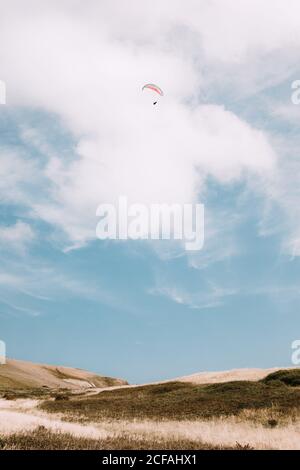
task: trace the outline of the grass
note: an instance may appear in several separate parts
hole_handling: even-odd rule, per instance
[[[225,416],[236,416],[246,410],[257,410],[276,409],[277,414],[288,414],[300,410],[300,389],[287,385],[285,380],[266,380],[258,382],[233,382],[209,385],[195,385],[186,383],[176,382],[107,391],[102,392],[97,395],[87,398],[71,397],[71,400],[45,401],[40,405],[43,410],[54,413],[64,413],[66,418],[82,422],[98,422],[105,419],[121,420],[126,419],[148,419],[161,420],[165,419],[184,420],[207,419]],[[287,371],[291,381],[295,374],[291,371]]]
[[[271,374],[266,377],[262,382],[266,384],[269,384],[275,382],[279,382],[292,387],[299,387],[300,385],[300,369],[294,369],[292,370],[281,370]]]
[[[14,404],[2,412],[3,425],[2,430],[5,435],[0,436],[0,449],[6,450],[15,449],[27,450],[50,449],[131,450],[135,449],[158,450],[177,450],[266,449],[299,449],[300,400],[299,369],[277,372],[260,381],[254,382],[246,381],[196,385],[189,383],[175,382],[102,391],[96,395],[73,394],[69,391],[61,390],[42,389],[17,391],[11,389],[6,391],[12,400],[19,398],[40,398],[40,408],[44,411],[52,413],[51,418],[45,414],[40,414],[35,409],[35,415],[31,416],[27,408],[22,409],[22,402]]]
[[[67,400],[71,394],[71,391],[68,389],[53,390],[47,387],[41,387],[43,388],[21,389],[14,389],[10,388],[4,389],[0,391],[0,398],[3,398],[7,400],[28,399],[43,399],[47,400],[52,398],[63,397]]]
[[[123,434],[103,439],[92,439],[74,436],[66,433],[52,432],[42,427],[40,427],[33,431],[14,434],[0,437],[0,450],[112,450],[190,450],[250,450],[249,446],[244,447],[237,443],[234,447],[215,446],[187,439],[178,439],[178,440],[163,438],[159,439],[155,438],[140,438]]]
[[[1,398],[3,398],[7,400],[26,399],[42,398],[47,399],[51,398],[52,394],[50,390],[46,388],[18,389],[9,388],[5,388],[1,390],[0,397]]]

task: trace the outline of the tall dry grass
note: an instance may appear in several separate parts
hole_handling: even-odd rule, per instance
[[[117,442],[125,439],[129,443],[143,443],[150,442],[159,444],[164,442],[173,448],[179,448],[180,443],[186,442],[193,443],[195,447],[211,446],[213,448],[235,448],[237,444],[257,449],[300,450],[300,418],[296,412],[292,414],[282,422],[276,420],[277,415],[275,409],[271,415],[270,410],[248,411],[246,410],[238,416],[215,418],[204,420],[181,421],[167,420],[162,421],[146,420],[105,420],[97,423],[83,424],[63,421],[59,415],[51,415],[27,406],[23,403],[14,405],[10,404],[8,409],[0,409],[0,437],[4,438],[21,433],[35,432],[40,427],[58,436],[67,434],[79,439],[84,439],[108,441],[118,446]]]

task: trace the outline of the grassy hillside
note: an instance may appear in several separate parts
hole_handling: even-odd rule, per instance
[[[252,382],[243,381],[206,385],[195,385],[187,383],[176,382],[107,391],[102,392],[90,398],[75,398],[57,401],[47,401],[42,404],[42,408],[50,412],[62,412],[73,419],[85,422],[93,421],[97,422],[106,419],[171,419],[182,420],[205,419],[222,416],[237,415],[245,410],[260,410],[271,409],[279,414],[286,414],[295,410],[300,410],[300,388],[291,386],[288,377],[293,382],[300,377],[300,370],[291,370],[289,371],[282,371],[281,380],[273,380],[271,375],[262,381]]]
[[[281,370],[273,373],[267,376],[263,381],[266,385],[267,384],[273,383],[277,381],[292,387],[299,387],[300,385],[300,369],[295,369],[293,370]]]
[[[234,381],[206,384],[185,383],[180,381],[140,386],[122,387],[76,393],[71,390],[27,389],[11,395],[9,400],[1,400],[0,421],[0,450],[21,449],[168,449],[176,450],[191,449],[282,449],[299,450],[300,398],[300,388],[299,383],[300,369],[271,372],[268,376],[256,381]],[[69,380],[72,375],[56,367],[53,373],[57,380]],[[41,400],[14,400],[18,396],[33,397],[38,396]],[[52,415],[38,412],[38,407]]]
[[[59,389],[57,388],[72,389],[98,387],[104,387],[128,384],[123,380],[105,377],[86,371],[78,369],[58,366],[53,366],[38,364],[34,364],[29,362],[13,360],[8,360],[6,365],[0,365],[0,390],[14,390],[27,389],[50,388]]]

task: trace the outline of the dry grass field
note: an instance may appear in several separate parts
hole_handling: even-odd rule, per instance
[[[169,382],[142,386],[123,386],[107,388],[94,388],[92,394],[88,391],[33,389],[31,398],[29,390],[3,389],[0,405],[0,449],[147,449],[172,449],[176,450],[197,449],[209,450],[214,449],[300,449],[300,369],[276,371],[256,381],[245,380],[207,384],[184,381]]]

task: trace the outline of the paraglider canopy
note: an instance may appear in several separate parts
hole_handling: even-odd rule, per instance
[[[163,96],[164,94],[161,88],[154,84],[150,83],[145,85],[144,85],[142,89],[143,91],[146,90],[152,91],[154,94],[158,94],[159,96]],[[156,105],[158,101],[156,99],[153,103],[153,105]]]

